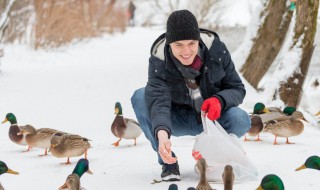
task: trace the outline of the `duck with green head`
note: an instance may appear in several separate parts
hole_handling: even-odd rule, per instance
[[[278,144],[277,141],[277,137],[286,137],[286,143],[289,144],[294,144],[290,142],[289,141],[288,137],[296,136],[302,133],[304,129],[304,124],[301,120],[308,122],[300,111],[296,111],[291,115],[293,116],[289,116],[269,121],[266,125],[264,129],[265,132],[269,132],[275,135],[274,145]]]
[[[128,139],[134,139],[134,146],[136,146],[136,139],[141,135],[142,131],[140,127],[138,122],[132,119],[126,118],[123,117],[122,112],[122,107],[120,103],[121,102],[116,102],[115,105],[115,112],[116,116],[111,126],[111,130],[114,135],[120,139],[111,145],[118,146],[119,146],[119,142],[123,139],[121,138]]]
[[[72,190],[79,190],[81,186],[80,181],[81,176],[86,172],[87,173],[92,174],[92,173],[89,168],[89,161],[86,159],[82,158],[81,160],[80,158],[76,165],[72,173],[67,178],[65,182],[59,189],[60,190],[67,188],[67,189]]]
[[[315,155],[314,156],[310,156],[305,162],[304,164],[295,170],[295,171],[299,171],[300,170],[310,168],[308,169],[313,169],[320,170],[320,157]]]
[[[18,175],[19,173],[15,171],[8,168],[5,162],[1,161],[0,162],[0,175],[4,174],[5,173],[13,174]],[[4,190],[4,189],[1,184],[0,182],[0,190]]]
[[[253,136],[257,136],[257,139],[254,141],[261,141],[260,137],[260,133],[263,129],[264,126],[261,118],[259,115],[266,113],[270,113],[270,112],[263,103],[259,102],[257,102],[254,106],[253,113],[251,116],[251,126],[247,133],[246,133],[244,137],[244,141],[250,141],[247,137],[246,135]]]
[[[18,126],[16,117],[15,116],[13,113],[8,113],[5,118],[3,122],[2,120],[2,124],[3,124],[9,121],[11,124],[11,125],[9,129],[9,137],[11,141],[17,144],[22,145],[28,145],[25,139],[25,135],[21,134],[20,133],[23,126]],[[30,149],[30,147],[29,147],[27,151],[31,150]]]
[[[276,175],[272,174],[268,174],[270,175],[266,175],[262,180],[259,187],[255,190],[282,190],[286,189],[284,187],[284,185],[282,181],[281,178]]]

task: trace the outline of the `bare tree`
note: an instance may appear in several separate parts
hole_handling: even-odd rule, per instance
[[[295,34],[292,40],[294,43],[292,49],[294,46],[302,48],[302,55],[300,63],[299,68],[294,71],[291,76],[285,82],[281,84],[279,91],[280,93],[280,97],[286,105],[296,107],[299,105],[303,91],[302,87],[304,83],[307,74],[314,48],[314,40],[316,32],[317,22],[318,9],[319,5],[319,0],[311,0],[307,1],[297,1],[296,12],[297,10],[297,15],[295,29]],[[298,40],[302,40],[302,44],[298,45]]]
[[[255,40],[247,59],[245,63],[242,67],[240,71],[242,72],[244,77],[253,87],[257,89],[260,81],[265,74],[266,73],[278,54],[281,48],[288,30],[290,22],[291,22],[292,12],[289,12],[286,5],[286,0],[270,0],[268,5],[264,13],[266,16],[263,24],[260,28],[258,32],[257,38]]]

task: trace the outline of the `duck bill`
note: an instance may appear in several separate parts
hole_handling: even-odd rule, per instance
[[[266,108],[264,108],[263,111],[265,113],[270,113],[270,111]]]
[[[306,169],[306,167],[307,166],[303,165],[301,166],[294,171],[298,171],[303,169]]]
[[[6,173],[8,173],[18,175],[19,173],[13,170],[9,169],[8,170]]]
[[[119,113],[119,109],[117,108],[115,108],[115,112],[113,112],[117,115]]]
[[[308,121],[307,121],[303,116],[302,120],[308,123],[310,122]]]
[[[263,190],[263,187],[262,189],[261,185],[255,190]]]
[[[93,173],[89,168],[87,172],[89,174],[93,174]]]
[[[49,147],[48,152],[51,152],[51,149],[55,148],[55,146],[57,145],[51,144],[50,149]]]
[[[5,117],[4,121],[1,122],[1,124],[3,124],[7,122],[9,120],[6,118]]]

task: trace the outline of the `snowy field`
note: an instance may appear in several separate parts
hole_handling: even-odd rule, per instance
[[[149,53],[151,44],[165,30],[135,27],[128,29],[125,33],[101,37],[49,51],[34,51],[24,45],[5,45],[5,56],[1,58],[0,77],[0,122],[4,120],[6,114],[10,112],[15,113],[19,125],[31,124],[36,128],[51,128],[81,135],[90,139],[93,148],[89,150],[88,157],[93,175],[84,174],[81,179],[81,185],[88,190],[103,190],[107,189],[122,190],[128,189],[151,190],[166,190],[171,183],[150,184],[155,179],[160,179],[161,168],[158,164],[156,154],[143,134],[137,140],[137,146],[132,146],[133,141],[122,140],[119,147],[115,148],[111,144],[118,139],[112,135],[110,128],[114,118],[114,103],[118,101],[122,103],[124,117],[135,118],[130,99],[134,90],[146,85]],[[287,145],[284,138],[279,138],[280,145],[273,145],[273,135],[266,133],[261,134],[262,142],[245,142],[241,141],[248,156],[258,169],[259,175],[257,181],[235,184],[234,189],[239,190],[256,189],[265,175],[273,173],[281,177],[287,190],[305,189],[310,190],[318,190],[320,186],[320,173],[316,170],[310,170],[295,171],[309,156],[316,155],[320,156],[320,129],[319,118],[313,116],[320,108],[320,87],[314,88],[311,83],[316,79],[320,80],[320,51],[317,45],[305,84],[302,100],[299,109],[311,123],[305,123],[305,131],[300,135],[289,139],[296,144]],[[45,157],[38,157],[44,151],[35,148],[28,152],[24,152],[27,147],[17,145],[11,142],[8,136],[9,123],[0,124],[0,160],[4,161],[13,170],[20,172],[20,175],[3,174],[0,178],[1,184],[8,190],[55,190],[63,184],[66,178],[72,171],[79,158],[71,158],[72,165],[61,165],[66,159],[55,158],[50,154]],[[199,179],[194,170],[195,161],[191,155],[195,137],[186,136],[179,138],[172,137],[173,151],[178,155],[182,181],[177,183],[179,190],[185,190],[189,187],[197,185]],[[251,113],[255,103],[259,101],[263,102],[268,106],[281,106],[280,101],[273,102],[268,93],[257,92],[244,80],[247,92],[244,102],[240,107]],[[229,37],[222,34],[221,39],[231,46],[233,59],[238,69],[242,65],[245,49],[249,44],[245,41],[250,36],[247,32],[243,37],[243,44],[233,44]],[[223,190],[223,184],[211,184],[214,189]],[[246,8],[241,7],[235,10],[246,12]],[[318,31],[315,44],[320,44]],[[255,0],[246,0],[254,4]],[[287,75],[284,70],[280,75]],[[279,81],[271,81],[273,85]],[[250,27],[253,32],[255,27]],[[236,49],[237,45],[242,49]]]

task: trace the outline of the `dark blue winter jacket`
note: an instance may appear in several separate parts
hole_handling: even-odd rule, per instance
[[[153,131],[154,133],[160,129],[165,129],[171,136],[171,129],[172,125],[171,120],[171,106],[176,105],[188,106],[192,107],[192,101],[183,77],[174,64],[168,53],[167,53],[169,46],[165,44],[165,34],[162,34],[153,44],[151,50],[151,56],[149,60],[148,78],[148,82],[145,89],[145,94],[147,106],[150,113]],[[219,36],[214,32],[202,29],[200,29],[201,35],[200,47],[205,47],[204,50],[203,65],[201,69],[201,74],[198,78],[198,83],[200,87],[202,96],[204,100],[214,96],[219,98],[222,105],[222,113],[227,109],[231,107],[235,107],[242,103],[243,100],[246,93],[244,86],[235,68],[229,52],[224,43],[220,41]]]

